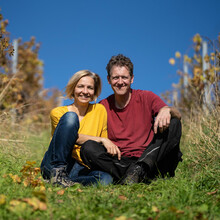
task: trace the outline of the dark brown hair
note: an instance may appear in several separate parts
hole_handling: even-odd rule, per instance
[[[127,57],[122,54],[118,54],[117,56],[112,56],[109,62],[106,67],[107,72],[109,77],[110,77],[111,70],[113,66],[118,66],[123,67],[123,66],[127,68],[129,72],[130,76],[133,76],[133,64],[130,59],[130,58]]]

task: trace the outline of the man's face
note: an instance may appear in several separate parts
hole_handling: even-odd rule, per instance
[[[130,92],[130,87],[133,82],[133,76],[131,77],[127,68],[123,66],[122,67],[118,66],[113,66],[110,73],[110,78],[108,75],[108,82],[111,86],[113,90],[116,95],[124,95]]]

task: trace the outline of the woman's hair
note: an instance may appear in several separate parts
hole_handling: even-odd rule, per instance
[[[106,68],[109,78],[110,76],[112,67],[115,66],[123,67],[123,66],[127,68],[131,77],[133,76],[133,64],[130,59],[130,58],[127,57],[122,54],[118,54],[117,56],[112,56],[107,65]]]
[[[94,96],[92,101],[96,100],[99,95],[100,95],[101,91],[102,83],[101,84],[101,79],[98,74],[92,72],[88,70],[83,70],[76,72],[70,79],[66,87],[65,93],[66,93],[67,98],[72,99],[74,98],[74,91],[77,84],[79,80],[83,77],[87,76],[91,77],[94,81]]]

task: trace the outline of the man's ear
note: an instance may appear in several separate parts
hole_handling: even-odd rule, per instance
[[[111,84],[109,75],[107,75],[107,79],[109,84]]]
[[[134,79],[134,75],[132,75],[131,80],[131,84],[132,84]]]

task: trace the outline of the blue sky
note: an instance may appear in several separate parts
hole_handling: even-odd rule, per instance
[[[112,93],[111,87],[107,84],[105,67],[111,56],[121,53],[131,58],[134,65],[134,79],[133,88],[138,89],[150,90],[159,95],[164,91],[172,89],[172,83],[177,83],[179,78],[176,73],[177,67],[169,64],[169,58],[174,57],[175,52],[180,51],[183,55],[189,49],[192,44],[192,37],[197,33],[208,37],[213,40],[216,39],[220,30],[220,0],[214,0],[115,0],[40,0],[36,1],[24,0],[0,0],[0,6],[4,18],[9,20],[9,25],[7,29],[11,34],[12,39],[21,37],[23,41],[29,41],[32,35],[36,37],[36,41],[41,43],[39,57],[44,63],[44,87],[49,88],[56,87],[61,90],[65,87],[72,74],[81,69],[88,69],[99,74],[103,82],[103,89],[99,100],[106,97]]]

